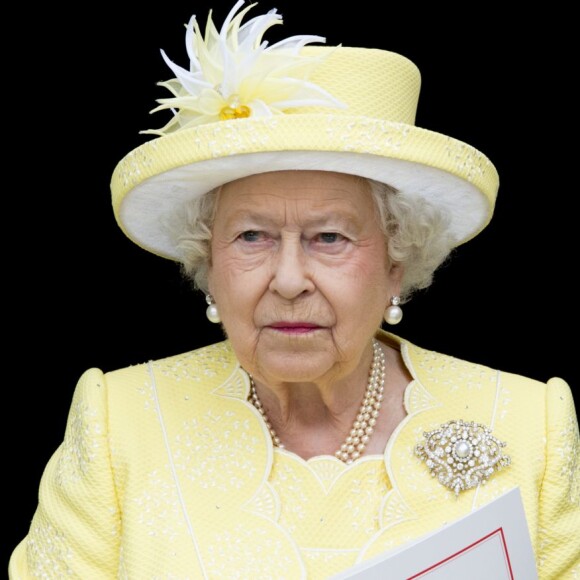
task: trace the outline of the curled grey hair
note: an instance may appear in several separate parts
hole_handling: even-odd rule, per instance
[[[454,245],[448,234],[449,216],[424,200],[411,196],[402,196],[393,188],[383,183],[364,179],[369,183],[376,206],[381,227],[386,237],[390,259],[403,264],[405,272],[401,291],[401,301],[408,301],[415,291],[426,288],[431,284],[436,270],[449,257]],[[202,196],[190,201],[170,218],[165,225],[180,253],[183,274],[201,291],[208,293],[208,272],[211,262],[211,240],[219,187]]]

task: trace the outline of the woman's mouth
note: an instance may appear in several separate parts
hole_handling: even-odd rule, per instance
[[[300,321],[296,322],[285,321],[281,321],[268,325],[268,327],[278,332],[289,334],[304,334],[312,332],[321,328],[321,326],[313,323]]]

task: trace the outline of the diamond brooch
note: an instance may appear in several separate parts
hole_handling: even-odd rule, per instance
[[[506,444],[493,436],[490,428],[479,423],[454,420],[443,424],[434,430],[424,433],[425,441],[415,447],[415,454],[425,462],[431,473],[432,477],[436,477],[441,484],[455,492],[456,496],[462,491],[484,484],[495,472],[511,465],[511,458],[502,451]]]

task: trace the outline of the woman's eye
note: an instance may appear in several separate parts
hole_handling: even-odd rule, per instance
[[[244,232],[240,235],[240,239],[246,242],[255,242],[260,241],[263,237],[263,236],[262,232],[257,231],[253,230],[249,230]]]
[[[325,232],[321,233],[317,236],[319,241],[325,244],[332,244],[343,240],[345,238],[341,234],[334,232]]]

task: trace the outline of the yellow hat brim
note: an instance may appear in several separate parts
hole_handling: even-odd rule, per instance
[[[408,124],[358,116],[316,113],[243,118],[202,125],[151,140],[136,148],[120,161],[113,173],[111,185],[113,207],[116,220],[126,235],[142,248],[168,259],[179,259],[178,253],[163,226],[163,218],[187,201],[229,181],[257,173],[286,169],[334,171],[359,175],[389,184],[403,195],[417,196],[448,209],[451,219],[449,233],[457,246],[473,238],[488,224],[493,214],[499,183],[498,171],[486,156],[470,145],[445,135]]]

